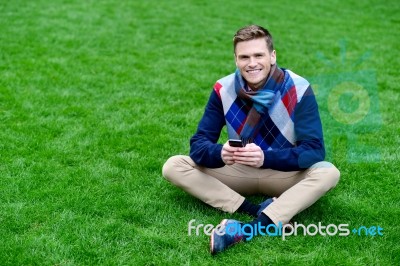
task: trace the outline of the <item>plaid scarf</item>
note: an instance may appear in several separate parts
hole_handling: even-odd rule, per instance
[[[260,121],[262,116],[267,113],[269,108],[273,102],[275,96],[275,92],[281,87],[284,80],[284,72],[274,64],[271,68],[270,73],[264,86],[264,87],[256,91],[250,91],[246,90],[245,82],[242,77],[239,70],[236,70],[235,75],[235,90],[238,97],[245,102],[247,106],[252,106],[248,114],[245,122],[240,132],[240,136],[241,140],[245,143],[252,143],[258,132],[261,125]]]

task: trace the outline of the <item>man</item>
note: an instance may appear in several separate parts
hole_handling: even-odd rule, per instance
[[[254,220],[247,223],[226,219],[221,222],[221,226],[243,228],[243,232],[238,231],[234,234],[222,234],[214,230],[211,236],[211,254],[225,250],[230,246],[246,239],[242,234],[256,225],[287,224],[293,216],[310,206],[338,183],[340,174],[335,166],[324,160],[325,154],[322,129],[317,103],[309,82],[291,71],[278,67],[272,37],[266,29],[255,24],[240,29],[233,38],[236,72],[217,81],[212,92],[195,135],[190,140],[190,156],[173,156],[163,165],[163,176],[172,183],[211,206],[230,213],[241,212],[254,216]],[[224,145],[217,143],[223,126],[227,127],[229,139],[240,139],[244,147],[233,147],[227,141]],[[261,194],[277,198],[267,200],[258,205],[252,203],[242,195]]]

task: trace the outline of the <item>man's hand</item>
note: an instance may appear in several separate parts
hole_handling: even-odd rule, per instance
[[[258,168],[262,166],[264,162],[264,153],[260,147],[253,143],[249,143],[251,144],[247,144],[245,147],[239,148],[238,147],[238,151],[234,152],[233,159],[235,163],[243,164],[246,165]]]
[[[235,163],[234,159],[233,161],[234,152],[236,152],[240,149],[237,147],[233,147],[229,145],[229,142],[226,142],[223,146],[221,153],[221,155],[223,162],[227,165],[231,165]]]
[[[230,165],[234,163],[237,163],[254,167],[258,168],[262,166],[264,162],[264,153],[260,147],[253,143],[248,144],[244,147],[231,147],[227,141],[223,146],[221,153],[222,159],[226,165]]]

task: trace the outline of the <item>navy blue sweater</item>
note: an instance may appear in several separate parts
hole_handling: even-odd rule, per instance
[[[322,128],[316,100],[311,87],[309,87],[295,109],[295,119],[294,128],[297,140],[295,145],[289,148],[264,150],[264,162],[262,168],[269,168],[282,171],[294,171],[307,168],[316,163],[324,160],[325,156]],[[190,141],[190,157],[199,165],[210,168],[216,168],[223,167],[224,163],[221,156],[222,144],[217,143],[219,139],[221,131],[226,124],[222,102],[217,93],[213,89],[203,115],[200,121],[196,132]]]

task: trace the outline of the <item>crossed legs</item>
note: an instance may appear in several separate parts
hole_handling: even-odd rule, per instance
[[[243,195],[247,195],[262,194],[278,198],[263,211],[276,225],[280,222],[284,224],[288,222],[293,216],[310,206],[331,189],[336,186],[339,180],[340,173],[334,165],[325,161],[317,163],[305,170],[300,171],[284,172],[268,169],[262,169],[238,164],[228,165],[221,168],[207,168],[199,166],[188,156],[178,155],[169,158],[162,168],[163,176],[172,183],[183,190],[213,207],[232,213],[236,211],[245,199]]]

